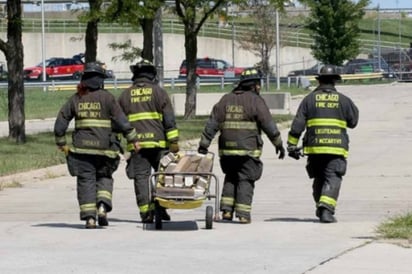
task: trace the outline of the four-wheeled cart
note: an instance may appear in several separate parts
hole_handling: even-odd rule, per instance
[[[214,155],[211,151],[206,154],[200,154],[195,151],[188,150],[175,153],[169,153],[161,159],[158,171],[150,174],[149,181],[151,197],[155,204],[155,226],[157,230],[162,229],[162,222],[160,206],[165,208],[176,209],[192,209],[200,207],[206,199],[215,199],[215,212],[210,205],[206,207],[205,222],[206,229],[212,229],[213,225],[213,221],[219,219],[219,182],[217,176],[212,173]],[[210,191],[211,183],[214,183],[215,187],[213,194]]]

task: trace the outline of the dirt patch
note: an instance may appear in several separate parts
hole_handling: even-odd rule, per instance
[[[412,239],[378,239],[377,242],[384,243],[392,244],[406,248],[412,248]]]
[[[0,190],[6,187],[20,187],[29,182],[34,182],[64,176],[69,176],[66,164],[61,165],[53,166],[41,169],[38,169],[30,171],[0,177]]]

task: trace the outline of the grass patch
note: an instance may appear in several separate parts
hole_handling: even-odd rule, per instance
[[[65,163],[64,154],[57,150],[54,141],[54,137],[52,133],[39,133],[41,134],[29,135],[27,137],[27,142],[24,144],[17,144],[13,141],[11,141],[7,138],[0,138],[0,147],[2,147],[2,152],[0,155],[0,176],[10,175],[19,172],[30,171],[28,170],[38,169],[60,164]]]
[[[27,120],[32,119],[43,119],[56,117],[59,110],[62,106],[74,93],[74,91],[45,91],[41,88],[25,88],[25,115]],[[5,121],[8,119],[7,100],[7,89],[0,89],[0,121]],[[226,85],[223,89],[219,86],[201,86],[198,92],[201,93],[228,93],[233,89],[233,85]],[[301,88],[281,86],[281,92],[290,92],[291,95],[306,94],[308,91]],[[177,93],[184,93],[186,92],[185,88],[176,88],[174,89],[166,89],[170,94]],[[123,90],[109,90],[117,99]]]
[[[18,145],[7,138],[0,138],[0,147],[2,147],[2,152],[0,155],[0,176],[8,175],[26,171],[48,167],[65,163],[65,158],[62,152],[57,149],[54,141],[54,137],[53,133],[49,132],[47,133],[41,133],[27,136],[27,143]],[[208,116],[200,116],[190,120],[185,120],[181,117],[177,117],[176,122],[179,129],[181,142],[189,140],[197,140],[199,139],[208,118]],[[290,115],[276,115],[275,119],[277,123],[290,120],[292,116]],[[68,141],[70,141],[71,132],[67,132],[66,135]],[[196,141],[191,145],[198,146]],[[52,177],[53,173],[48,176]]]
[[[389,239],[412,239],[412,213],[407,213],[406,215],[398,216],[390,219],[382,223],[377,227],[376,231],[382,238]]]

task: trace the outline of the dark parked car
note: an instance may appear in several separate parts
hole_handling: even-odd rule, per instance
[[[288,73],[288,77],[302,76],[309,75],[317,75],[319,71],[323,65],[322,63],[319,63],[307,69],[295,70],[291,71]],[[343,73],[343,69],[341,66],[339,66],[338,65],[337,70],[341,75]]]
[[[379,59],[377,58],[365,59],[360,58],[358,59],[354,59],[347,61],[343,67],[343,72],[347,74],[364,73],[382,72],[385,76],[390,78],[394,77],[393,71],[391,67],[387,64],[384,59],[381,59],[380,64],[379,63]]]
[[[288,74],[289,77],[302,76],[310,75],[314,75],[318,74],[319,71],[322,66],[322,64],[320,63],[318,63],[313,66],[309,68],[305,69],[295,70],[290,71]]]

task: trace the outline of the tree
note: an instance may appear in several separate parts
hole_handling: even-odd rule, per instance
[[[24,87],[23,66],[24,54],[22,40],[22,17],[21,0],[7,0],[7,41],[0,39],[0,50],[5,54],[8,70],[8,111],[9,133],[9,138],[15,140],[17,144],[26,143],[25,120],[25,113],[24,109],[25,105]]]
[[[242,49],[248,50],[255,54],[255,56],[260,57],[260,61],[257,65],[266,76],[268,82],[271,72],[270,58],[272,50],[276,45],[275,15],[276,8],[271,5],[257,5],[253,8],[251,16],[252,20],[252,25],[246,33],[237,39],[237,41]],[[268,85],[266,85],[267,89]]]
[[[208,0],[175,0],[175,4],[176,12],[184,25],[185,45],[185,55],[187,71],[186,86],[186,98],[184,119],[189,119],[195,117],[196,107],[196,98],[197,88],[196,83],[197,79],[196,72],[197,46],[197,36],[202,26],[210,16],[217,11],[218,7],[222,6],[225,1],[223,0],[217,0],[213,2]]]
[[[130,61],[131,53],[135,54],[140,51],[141,57],[150,61],[153,61],[154,57],[153,52],[153,26],[156,12],[164,5],[164,0],[158,0],[140,1],[132,0],[118,0],[116,1],[112,1],[106,12],[105,20],[109,22],[128,23],[135,27],[140,26],[143,32],[143,48],[141,49],[134,47],[127,48],[128,44],[127,41],[124,43],[112,43],[111,47],[115,49],[121,49],[126,53],[120,59],[127,55]]]
[[[342,0],[338,1],[332,0],[304,0],[303,2],[308,5],[311,11],[308,18],[307,27],[312,33],[314,43],[311,47],[313,56],[318,60],[326,64],[342,65],[345,60],[354,58],[360,53],[360,43],[358,39],[360,35],[359,22],[365,14],[364,9],[369,3],[369,0],[360,0],[356,2],[349,0]]]

